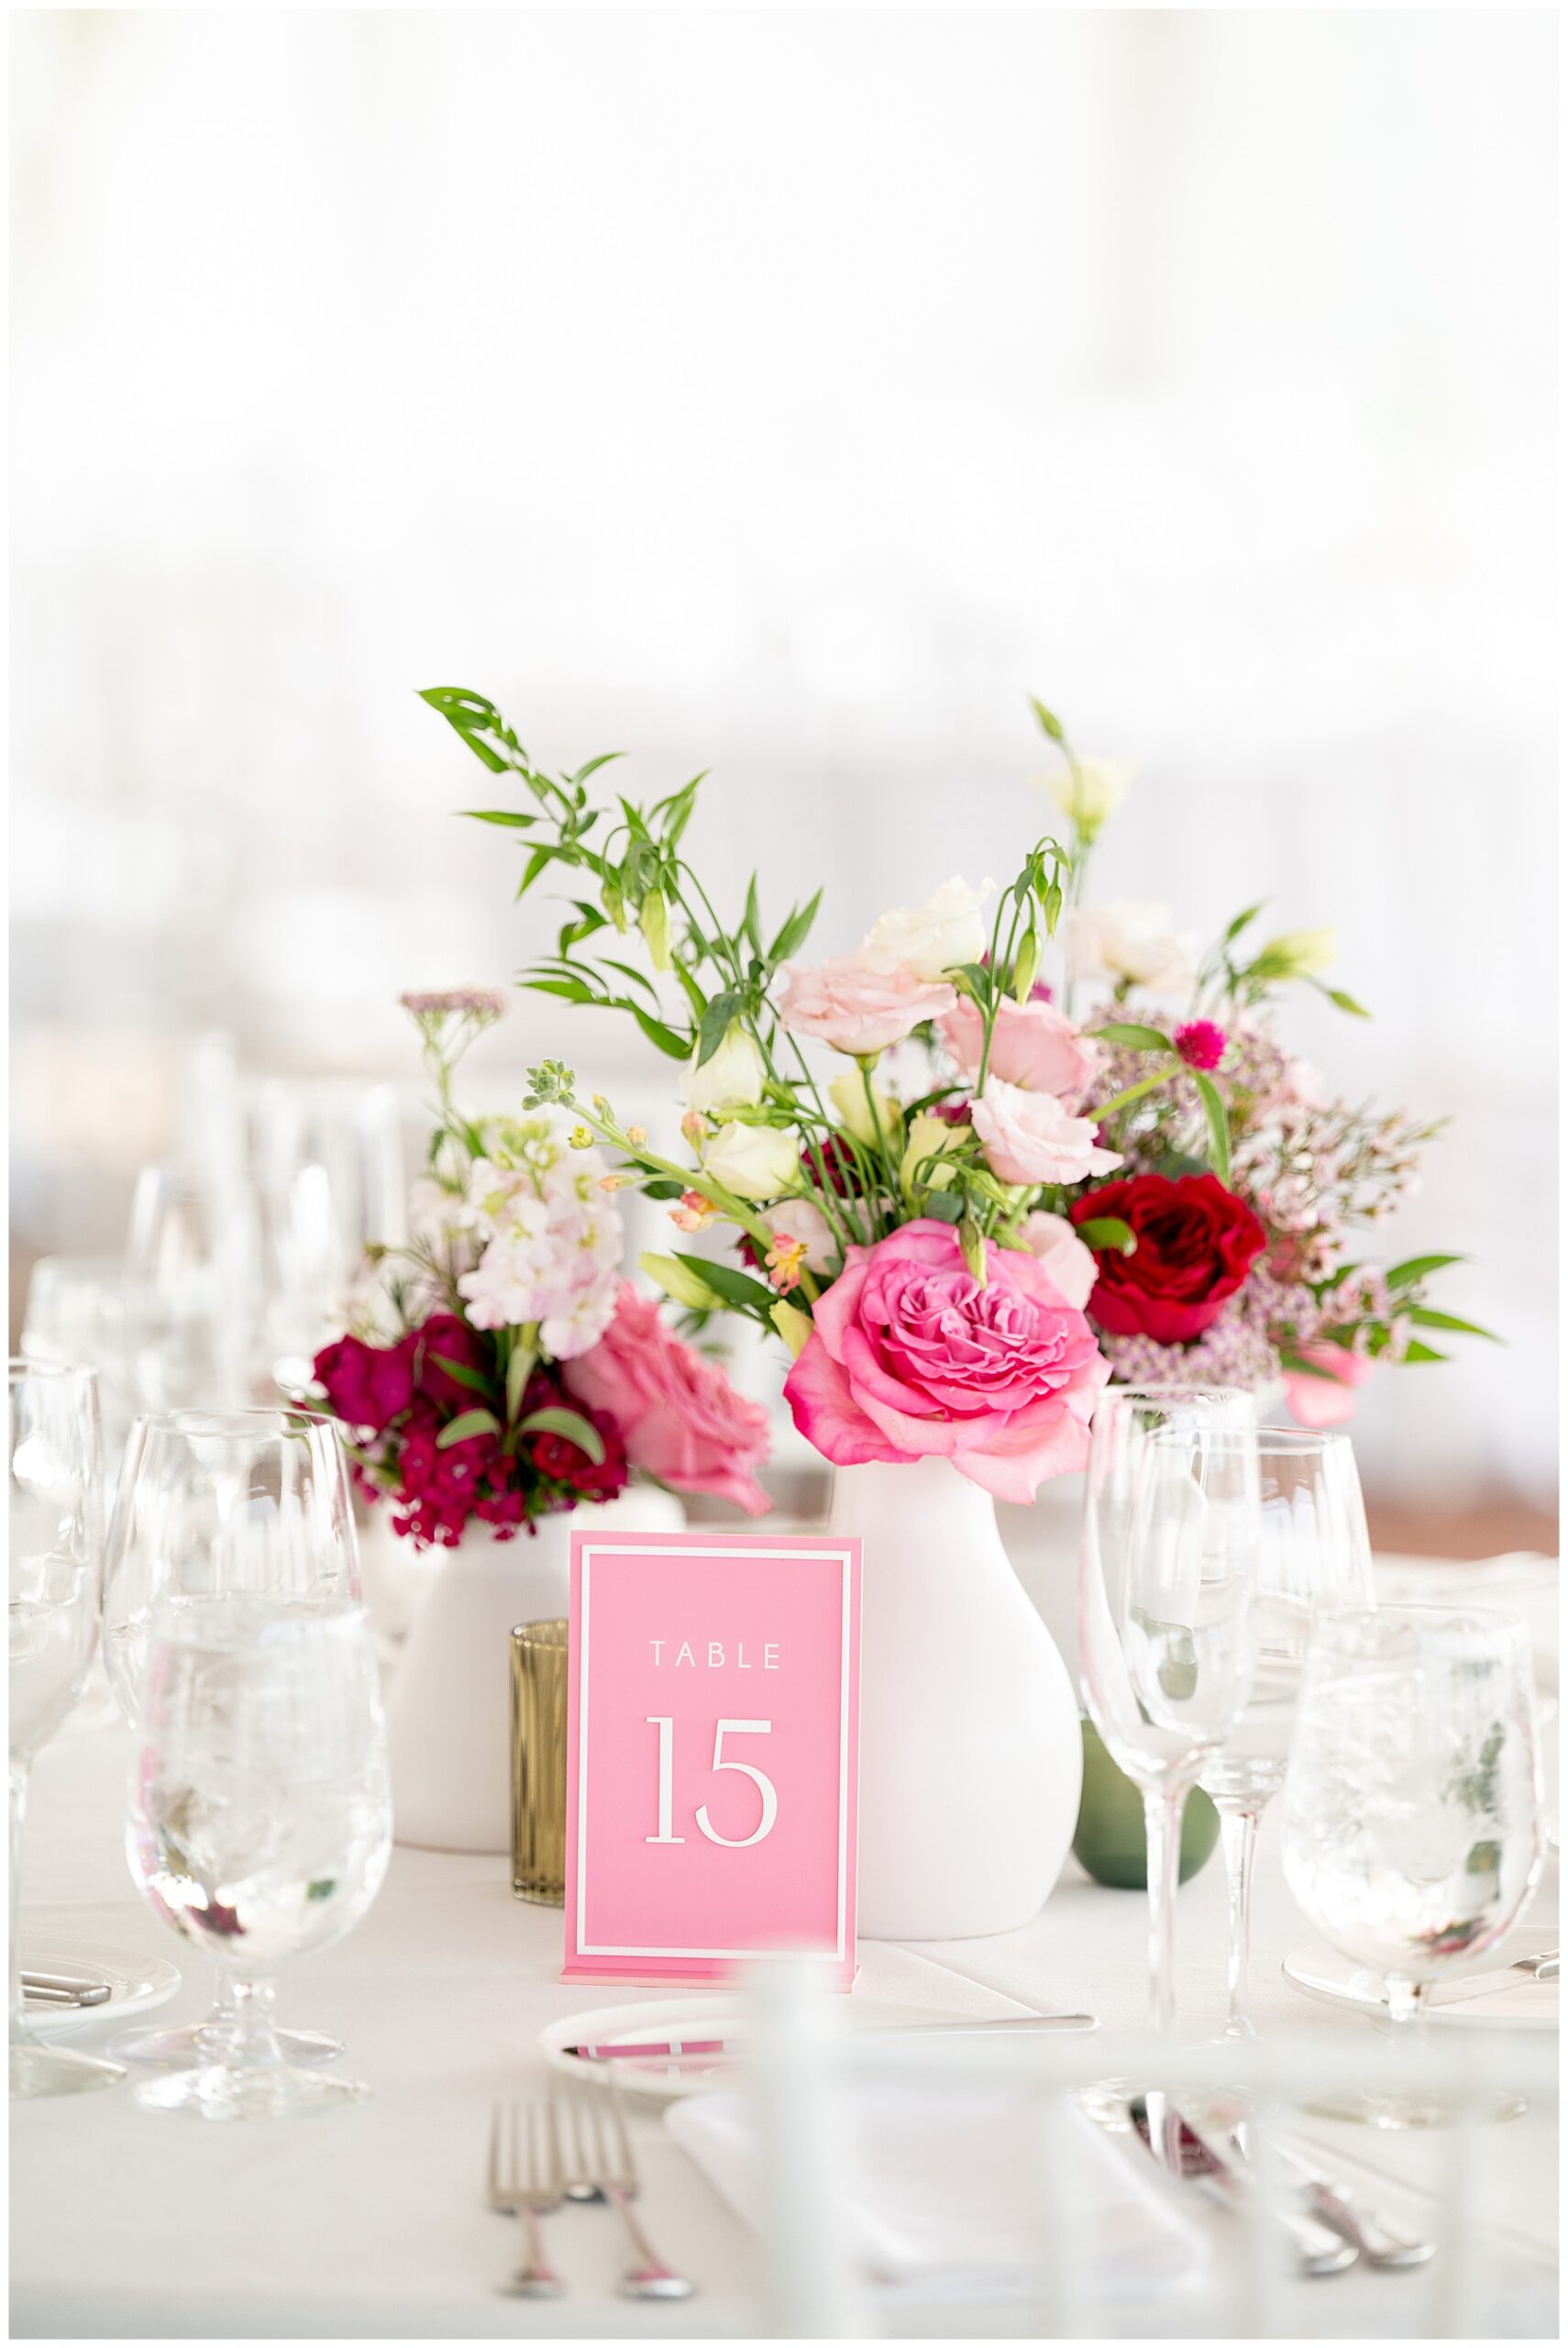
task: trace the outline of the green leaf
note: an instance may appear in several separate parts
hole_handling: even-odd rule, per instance
[[[1332,1003],[1345,1013],[1364,1019],[1369,1019],[1373,1016],[1361,1003],[1344,990],[1337,988],[1328,988],[1324,990]]]
[[[613,970],[628,981],[637,986],[649,996],[657,1009],[659,1000],[657,989],[642,971],[602,953],[599,958],[603,968]]]
[[[507,1365],[505,1399],[508,1422],[516,1421],[528,1378],[536,1357],[534,1348],[520,1341],[514,1347]]]
[[[435,1355],[430,1357],[435,1367],[440,1368],[458,1383],[472,1391],[489,1395],[492,1381],[469,1366],[439,1355]]]
[[[1096,1251],[1114,1251],[1125,1256],[1136,1252],[1136,1235],[1123,1220],[1114,1217],[1089,1218],[1076,1226],[1077,1235],[1084,1245]]]
[[[465,688],[423,688],[419,696],[444,716],[471,750],[494,773],[520,764],[525,768],[529,761],[493,704],[480,695]]]
[[[608,925],[605,915],[596,908],[580,901],[575,901],[579,918],[564,925],[558,935],[558,951],[564,958],[570,947]]]
[[[1193,1079],[1201,1097],[1209,1126],[1211,1161],[1215,1172],[1222,1183],[1229,1189],[1231,1180],[1230,1138],[1224,1104],[1217,1089],[1207,1075],[1194,1069]]]
[[[678,1035],[663,1022],[654,1017],[635,1003],[625,1002],[616,1006],[629,1011],[646,1037],[668,1057],[684,1062],[689,1057],[690,1047],[688,1039]]]
[[[597,1429],[578,1412],[563,1407],[547,1406],[531,1412],[518,1423],[518,1435],[549,1433],[558,1434],[584,1452],[594,1466],[602,1465],[605,1456],[604,1443]]]
[[[605,765],[621,758],[626,754],[616,752],[600,755],[589,760],[567,779],[569,787],[574,788],[584,782],[588,778]]]
[[[1504,1342],[1495,1333],[1469,1321],[1443,1312],[1424,1307],[1415,1306],[1408,1309],[1407,1317],[1416,1325],[1475,1335],[1495,1343]]]
[[[707,1008],[707,999],[693,974],[678,957],[672,956],[671,967],[686,996],[695,1019],[700,1023]]]
[[[756,872],[751,875],[748,884],[743,918],[743,928],[755,954],[760,957],[763,951]]]
[[[769,1313],[776,1300],[776,1292],[764,1283],[729,1265],[678,1251],[676,1258],[732,1305],[759,1307]]]
[[[464,816],[493,825],[513,827],[530,827],[539,819],[535,814],[505,810],[482,810],[466,809],[458,812]]]
[[[922,1212],[927,1217],[955,1224],[962,1220],[966,1210],[962,1195],[955,1191],[932,1191],[927,1197]]]
[[[1249,907],[1236,916],[1228,926],[1224,934],[1224,943],[1231,943],[1261,912],[1268,901],[1263,900]]]
[[[436,1437],[436,1449],[446,1449],[461,1441],[482,1432],[501,1433],[500,1423],[493,1412],[486,1409],[473,1409],[461,1413],[447,1423]]]
[[[1388,1269],[1385,1276],[1386,1284],[1392,1288],[1410,1285],[1448,1266],[1468,1260],[1464,1256],[1451,1254],[1431,1254],[1409,1258]]]
[[[558,852],[553,846],[541,845],[535,847],[530,857],[516,892],[517,900],[525,895]]]
[[[523,982],[529,991],[543,992],[576,1003],[594,1003],[599,1000],[582,980],[574,979],[530,978]]]
[[[775,938],[766,958],[772,964],[788,958],[800,949],[813,923],[820,905],[823,891],[820,887],[806,905],[792,912]]]
[[[1044,704],[1033,695],[1029,695],[1030,704],[1042,729],[1053,742],[1065,747],[1066,738],[1061,723]]]
[[[1427,1346],[1419,1340],[1411,1340],[1406,1348],[1401,1359],[1403,1363],[1409,1364],[1427,1362],[1445,1362],[1452,1358]]]
[[[1090,1030],[1093,1038],[1107,1040],[1139,1049],[1174,1051],[1174,1046],[1169,1036],[1153,1026],[1136,1023],[1114,1022]]]
[[[740,1010],[742,999],[733,991],[726,991],[712,999],[702,1014],[698,1033],[696,1065],[700,1069],[712,1058],[723,1041],[731,1024]]]

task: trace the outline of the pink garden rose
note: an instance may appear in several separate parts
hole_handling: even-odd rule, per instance
[[[953,1225],[921,1218],[871,1246],[850,1246],[842,1275],[813,1307],[813,1333],[792,1367],[784,1389],[797,1425],[820,1452],[837,1465],[946,1456],[960,1473],[1001,1499],[1027,1502],[1043,1479],[1084,1467],[1092,1402],[1110,1373],[1087,1324],[1034,1256],[987,1244],[987,1284],[982,1288],[967,1268]]]
[[[847,1055],[871,1055],[908,1036],[918,1024],[950,1013],[958,998],[946,982],[923,980],[905,967],[880,968],[866,947],[812,966],[787,965],[778,1007],[780,1023],[795,1034],[812,1036]]]
[[[988,1076],[984,1093],[973,1105],[972,1123],[983,1146],[988,1166],[999,1180],[1013,1185],[1073,1184],[1091,1176],[1109,1173],[1122,1162],[1119,1154],[1096,1146],[1094,1120],[1076,1116],[1053,1094],[1032,1092],[994,1076]]]
[[[1020,1227],[1020,1235],[1067,1302],[1080,1311],[1086,1306],[1099,1270],[1095,1254],[1079,1237],[1067,1217],[1037,1210],[1027,1216]]]
[[[1373,1359],[1334,1344],[1326,1342],[1303,1345],[1297,1349],[1299,1358],[1312,1365],[1314,1370],[1284,1372],[1286,1399],[1292,1413],[1303,1426],[1315,1429],[1335,1427],[1352,1420],[1356,1407],[1355,1391],[1374,1372]]]
[[[558,1373],[572,1396],[614,1420],[633,1465],[679,1490],[714,1494],[731,1500],[751,1516],[767,1512],[772,1503],[756,1480],[754,1470],[768,1455],[767,1422],[764,1410],[738,1395],[720,1370],[676,1337],[662,1322],[657,1303],[639,1297],[628,1282],[622,1285],[611,1325],[593,1349],[559,1366]]]
[[[1005,996],[999,1004],[993,1031],[988,1073],[1028,1091],[1060,1095],[1080,1092],[1089,1083],[1100,1058],[1100,1048],[1081,1035],[1072,1021],[1047,1001],[1032,1001],[1021,1004]],[[982,1013],[972,1001],[962,998],[941,1023],[942,1036],[966,1079],[972,1084],[978,1074],[984,1032]]]

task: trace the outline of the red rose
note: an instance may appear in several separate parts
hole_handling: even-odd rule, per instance
[[[1075,1224],[1111,1216],[1126,1223],[1137,1237],[1134,1254],[1097,1251],[1098,1278],[1087,1308],[1091,1319],[1112,1335],[1144,1335],[1164,1345],[1188,1342],[1208,1328],[1242,1284],[1266,1243],[1264,1230],[1249,1208],[1210,1172],[1173,1180],[1151,1173],[1107,1182],[1074,1200],[1069,1212]]]
[[[417,1381],[420,1391],[441,1408],[456,1412],[485,1405],[486,1397],[440,1367],[443,1359],[469,1369],[492,1385],[495,1379],[495,1357],[492,1342],[458,1315],[440,1312],[431,1315],[415,1333]]]
[[[348,1335],[318,1352],[314,1363],[315,1378],[324,1387],[331,1411],[349,1426],[381,1433],[391,1421],[410,1408],[414,1396],[413,1344],[407,1337],[392,1347],[377,1347]]]

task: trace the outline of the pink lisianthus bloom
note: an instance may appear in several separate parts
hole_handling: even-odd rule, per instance
[[[1067,1217],[1037,1210],[1027,1216],[1020,1227],[1020,1235],[1070,1306],[1080,1310],[1086,1306],[1098,1276],[1099,1268],[1095,1254],[1079,1237]]]
[[[1344,1424],[1353,1417],[1356,1406],[1355,1390],[1371,1377],[1375,1365],[1371,1358],[1329,1342],[1305,1344],[1296,1348],[1298,1358],[1313,1366],[1309,1371],[1286,1370],[1284,1376],[1287,1403],[1294,1416],[1304,1426],[1317,1430]]]
[[[1084,1467],[1093,1401],[1110,1373],[1081,1313],[1070,1305],[1044,1266],[1031,1254],[987,1246],[987,1285],[982,1288],[967,1268],[955,1227],[930,1218],[911,1222],[872,1246],[850,1246],[843,1273],[813,1307],[813,1333],[790,1370],[785,1389],[797,1425],[820,1452],[838,1465],[947,1456],[960,1473],[1001,1499],[1027,1502],[1044,1479]]]
[[[1100,1048],[1081,1036],[1074,1023],[1047,1001],[1032,1001],[1021,1004],[1005,996],[998,1007],[987,1074],[1032,1091],[1061,1095],[1079,1092],[1091,1081],[1101,1056]],[[962,998],[941,1023],[941,1035],[966,1079],[972,1083],[979,1071],[985,1025],[977,1004]]]
[[[793,1033],[813,1037],[849,1056],[875,1054],[909,1036],[922,1022],[939,1018],[952,1010],[958,997],[946,982],[924,980],[906,967],[881,968],[865,948],[811,966],[787,965],[778,1007],[780,1023]]]
[[[620,1430],[631,1464],[678,1490],[714,1494],[731,1500],[750,1515],[761,1515],[772,1505],[753,1472],[768,1456],[767,1412],[737,1394],[721,1371],[676,1337],[662,1321],[657,1303],[640,1298],[629,1283],[621,1285],[611,1325],[592,1349],[560,1365],[558,1375],[576,1400],[607,1414]]]
[[[1119,1154],[1096,1146],[1097,1126],[1092,1119],[1076,1116],[1055,1094],[1032,1092],[995,1076],[988,1076],[983,1095],[973,1103],[972,1122],[990,1169],[1000,1181],[1014,1185],[1074,1184],[1090,1176],[1109,1173],[1122,1162]]]

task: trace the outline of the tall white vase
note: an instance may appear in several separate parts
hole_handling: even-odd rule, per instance
[[[955,1939],[1002,1933],[1029,1922],[1054,1887],[1069,1849],[1079,1806],[1082,1763],[1077,1706],[1069,1676],[1045,1625],[1021,1588],[1002,1545],[990,1497],[940,1459],[901,1465],[869,1465],[835,1471],[829,1528],[863,1538],[863,1596],[858,1924],[868,1938]]]
[[[425,1553],[431,1586],[416,1608],[387,1692],[387,1714],[396,1842],[454,1852],[504,1853],[511,1849],[510,1633],[522,1623],[564,1617],[569,1611],[570,1533],[596,1526],[653,1531],[679,1530],[685,1512],[675,1497],[649,1487],[634,1487],[613,1502],[592,1503],[542,1520],[536,1534],[501,1542],[475,1522],[453,1549]]]

